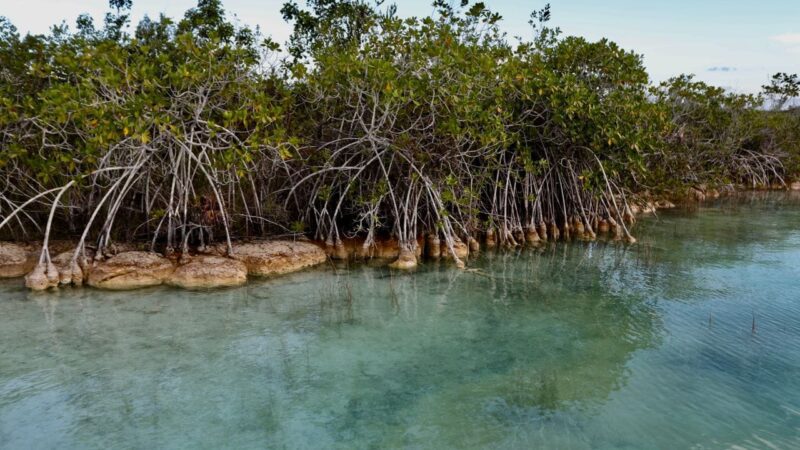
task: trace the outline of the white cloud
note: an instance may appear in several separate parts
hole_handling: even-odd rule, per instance
[[[775,35],[770,37],[771,40],[784,44],[789,45],[800,45],[800,33],[783,33],[785,34]]]

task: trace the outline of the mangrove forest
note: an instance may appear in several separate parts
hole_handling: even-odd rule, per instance
[[[434,0],[430,17],[403,17],[394,5],[356,0],[310,0],[303,6],[289,0],[278,12],[294,29],[287,43],[274,42],[266,31],[229,20],[221,0],[200,0],[180,18],[161,16],[130,23],[131,0],[113,0],[102,24],[83,14],[71,25],[55,25],[47,35],[20,34],[11,22],[0,18],[0,235],[8,241],[41,241],[34,273],[53,280],[52,241],[65,238],[74,242],[63,282],[81,282],[88,257],[100,260],[116,253],[115,246],[134,243],[167,256],[193,254],[214,247],[224,256],[234,256],[236,242],[268,237],[311,240],[335,257],[376,256],[382,241],[396,241],[395,268],[415,267],[421,255],[450,258],[463,267],[467,251],[484,245],[510,248],[563,239],[594,239],[600,235],[634,243],[636,214],[684,199],[698,200],[732,190],[800,188],[800,77],[778,72],[760,93],[735,93],[680,74],[660,84],[650,80],[641,55],[605,39],[593,42],[550,26],[551,10],[548,4],[530,14],[530,39],[507,36],[500,17],[484,2]]]

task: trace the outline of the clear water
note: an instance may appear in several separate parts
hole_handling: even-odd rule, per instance
[[[370,266],[327,268],[251,283],[245,288],[196,293],[160,288],[120,294],[78,288],[36,295],[24,291],[19,280],[0,282],[0,448],[21,448],[542,448],[555,449],[800,448],[800,200],[773,194],[760,199],[729,202],[695,211],[666,213],[637,227],[638,246],[599,243],[557,244],[540,251],[486,254],[471,264],[475,271],[459,271],[446,264],[426,264],[412,276]]]

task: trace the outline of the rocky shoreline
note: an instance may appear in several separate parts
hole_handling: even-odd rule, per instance
[[[234,253],[231,257],[224,256],[224,247],[213,247],[204,253],[165,256],[159,253],[139,250],[126,246],[117,249],[115,254],[97,257],[90,252],[79,257],[75,256],[75,245],[68,242],[56,242],[49,245],[59,253],[49,264],[38,264],[40,248],[32,244],[9,242],[0,242],[0,278],[25,277],[26,288],[39,291],[57,287],[86,285],[96,288],[110,290],[128,290],[161,285],[167,285],[187,289],[202,289],[238,286],[246,283],[249,277],[285,274],[323,263],[328,259],[322,247],[310,241],[274,241],[258,241],[234,244]]]
[[[435,235],[420,236],[412,249],[403,249],[395,238],[376,239],[369,243],[364,239],[347,239],[334,243],[315,242],[306,239],[290,240],[265,240],[233,243],[233,254],[228,256],[224,245],[211,246],[198,253],[164,255],[150,251],[143,251],[131,245],[116,246],[110,255],[97,256],[89,249],[81,255],[75,255],[75,244],[67,241],[50,242],[50,251],[57,255],[48,263],[38,263],[41,247],[37,244],[13,242],[0,242],[0,278],[25,277],[25,286],[32,290],[40,291],[58,287],[87,285],[96,288],[110,290],[128,290],[161,285],[166,285],[186,289],[206,289],[244,285],[250,277],[265,277],[290,273],[321,264],[329,260],[384,260],[393,269],[414,269],[420,258],[453,260],[459,263],[484,247],[490,249],[497,246],[494,230],[490,228],[482,237],[482,244],[473,236],[466,241],[458,240],[448,244]],[[580,239],[595,239],[596,234],[587,237],[579,220],[572,224],[514,231],[516,245],[536,245],[543,241],[573,238]],[[652,214],[658,210],[677,207],[672,201],[661,199],[631,204],[622,216],[626,223],[634,222],[637,216]],[[682,203],[702,202],[741,191],[733,188],[723,189],[707,188],[701,185],[688,188]],[[621,225],[611,220],[597,219],[592,228],[599,234],[621,239]],[[794,182],[779,190],[800,191],[800,182]]]

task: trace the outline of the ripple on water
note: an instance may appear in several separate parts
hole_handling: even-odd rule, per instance
[[[272,279],[254,280],[242,288],[195,292],[156,288],[131,293],[73,289],[42,295],[28,294],[16,280],[0,283],[0,448],[510,448],[795,448],[800,446],[800,224],[800,202],[770,196],[756,201],[725,201],[698,211],[668,212],[639,222],[636,246],[599,243],[550,244],[537,251],[485,253],[471,264],[475,271],[462,272],[445,263],[426,263],[413,275],[364,266],[325,268]]]

